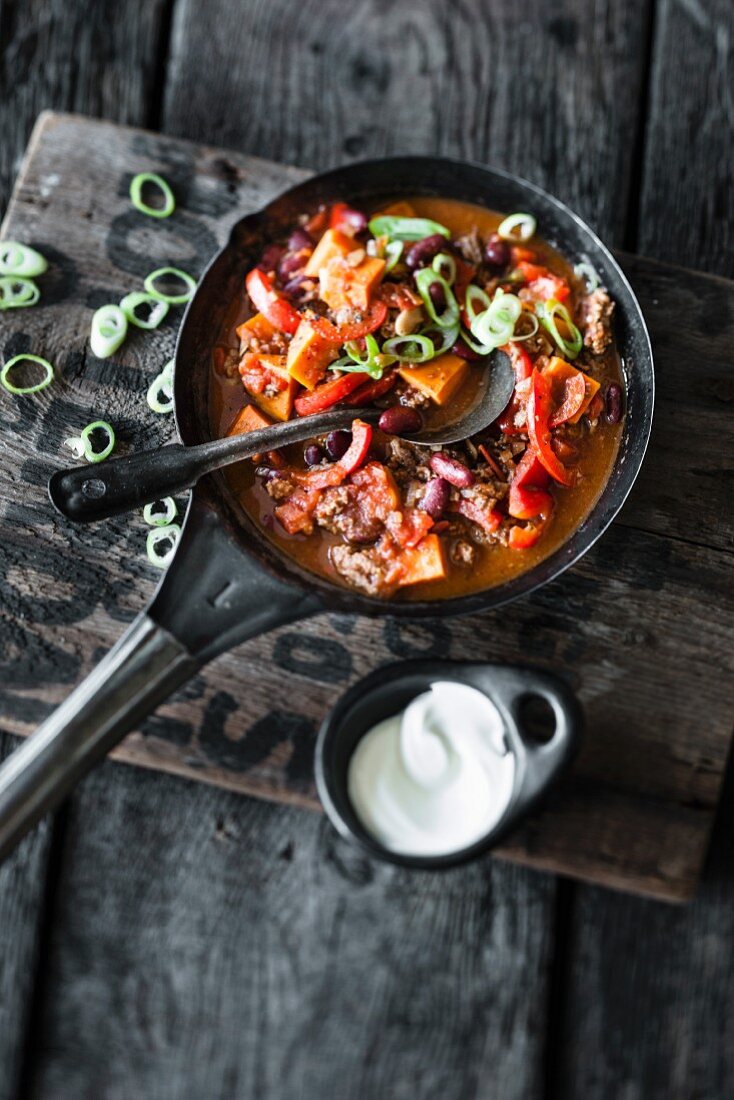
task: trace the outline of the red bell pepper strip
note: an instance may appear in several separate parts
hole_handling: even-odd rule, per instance
[[[524,397],[519,394],[517,388],[518,384],[524,382],[531,376],[533,369],[530,357],[526,350],[515,343],[510,342],[499,349],[509,355],[514,369],[516,386],[509,403],[496,422],[501,431],[507,435],[518,434],[523,431],[523,427],[518,427],[515,422],[517,416],[523,409],[525,402]]]
[[[312,392],[303,394],[295,400],[295,408],[299,416],[306,416],[323,411],[342,400],[365,384],[373,381],[366,372],[351,372],[338,376],[316,387]]]
[[[273,283],[267,274],[257,267],[249,272],[246,278],[246,290],[256,310],[264,315],[273,326],[281,331],[294,334],[302,319],[299,312],[275,290]]]
[[[503,519],[502,513],[496,509],[480,505],[473,500],[461,497],[453,510],[475,523],[488,533],[492,533],[498,529]]]
[[[531,445],[539,460],[554,480],[565,486],[574,485],[576,470],[564,467],[552,449],[551,438],[550,418],[552,411],[552,401],[549,382],[536,368],[532,375],[531,391],[527,406],[527,427]]]
[[[511,549],[521,550],[528,549],[537,543],[542,533],[544,524],[532,525],[525,526],[515,525],[510,528],[508,543]]]
[[[346,405],[354,407],[370,404],[378,398],[391,390],[397,382],[398,375],[395,371],[384,374],[381,379],[368,382],[360,386],[343,401]]]
[[[339,345],[362,337],[374,331],[382,325],[387,316],[388,306],[383,302],[378,300],[373,302],[367,311],[361,314],[361,319],[336,326],[325,318],[317,316],[308,318],[310,324],[323,338],[332,343]]]
[[[540,515],[548,516],[553,508],[553,499],[546,489],[551,478],[533,450],[528,448],[515,469],[508,496],[508,512],[510,516],[520,519],[530,519]]]
[[[346,477],[360,467],[366,458],[371,444],[373,432],[372,426],[356,418],[352,424],[352,441],[349,448],[336,464],[343,470]]]

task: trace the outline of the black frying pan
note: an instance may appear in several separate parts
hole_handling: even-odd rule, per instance
[[[626,411],[619,454],[609,481],[591,514],[563,546],[528,572],[488,591],[437,602],[388,602],[361,595],[306,572],[268,543],[238,505],[221,474],[208,475],[193,490],[177,554],[149,605],[87,679],[0,768],[0,858],[4,857],[27,829],[63,798],[77,781],[152,710],[210,660],[237,643],[280,625],[327,609],[367,614],[412,617],[464,614],[497,607],[551,581],[583,555],[608,526],[626,498],[641,465],[650,432],[654,394],[653,365],[649,339],[639,305],[614,258],[588,227],[562,203],[528,182],[480,165],[435,157],[402,157],[357,163],[316,176],[281,195],[261,211],[244,217],[233,229],[228,243],[211,262],[186,312],[177,344],[174,390],[176,422],[182,443],[192,445],[209,439],[207,406],[210,353],[227,305],[242,291],[243,276],[272,234],[290,226],[299,214],[340,198],[359,207],[406,193],[450,197],[506,211],[528,210],[537,217],[541,234],[572,261],[590,261],[616,302],[616,332],[626,379]]]

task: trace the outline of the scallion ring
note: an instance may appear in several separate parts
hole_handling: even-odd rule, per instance
[[[448,253],[442,252],[436,255],[432,262],[432,269],[437,273],[443,276],[451,286],[455,281],[457,268],[455,258]]]
[[[458,323],[459,317],[459,308],[453,292],[444,277],[436,272],[431,268],[425,268],[417,272],[415,278],[416,286],[431,320],[442,328],[452,327]],[[445,304],[442,314],[438,314],[430,292],[434,285],[438,286],[443,293]]]
[[[459,336],[460,326],[458,322],[455,325],[440,329],[439,334],[441,338],[440,344],[431,336],[432,340],[435,346],[435,358],[450,350],[456,342]]]
[[[403,241],[397,240],[387,242],[384,249],[384,257],[386,264],[384,272],[386,274],[393,270],[401,258],[404,249],[404,245]]]
[[[498,291],[487,310],[476,316],[471,325],[472,334],[480,344],[490,347],[497,347],[509,341],[513,336],[515,325],[522,311],[522,303],[516,295]]]
[[[160,568],[164,568],[172,561],[182,531],[180,525],[173,523],[165,526],[155,526],[148,533],[146,544],[147,554],[152,564]],[[163,545],[170,543],[168,549],[158,549]]]
[[[182,304],[188,302],[196,289],[196,282],[192,276],[182,270],[171,267],[163,267],[149,274],[144,281],[144,288],[151,296],[161,301],[171,304]],[[185,293],[177,295],[168,295],[156,288],[156,281],[165,276],[171,276],[179,279],[186,285],[187,289]]]
[[[372,219],[369,223],[369,229],[374,237],[388,236],[391,240],[415,241],[438,234],[450,238],[450,230],[431,219],[402,217],[389,215],[383,215]]]
[[[0,245],[0,275],[20,276],[33,278],[44,273],[48,267],[48,262],[39,252],[29,246],[13,241],[2,241]]]
[[[175,208],[175,199],[169,184],[159,175],[152,173],[140,173],[133,178],[130,185],[130,198],[137,210],[149,216],[160,219],[170,216]],[[142,200],[142,189],[146,183],[154,185],[162,192],[165,204],[161,207],[151,207]]]
[[[494,349],[497,345],[491,342],[489,345],[482,343],[476,341],[468,330],[462,329],[459,334],[462,340],[474,351],[481,356],[488,356]]]
[[[465,303],[465,308],[471,325],[479,314],[490,308],[491,300],[484,290],[471,282],[466,288]]]
[[[127,334],[128,322],[126,315],[118,305],[109,304],[101,307],[95,311],[92,320],[90,340],[90,344],[93,354],[99,358],[107,358],[116,352],[123,342]]]
[[[552,337],[561,351],[570,359],[576,359],[583,345],[583,336],[573,321],[566,306],[554,299],[550,299],[546,302],[536,302],[536,312],[540,322]],[[558,320],[560,320],[570,335],[568,340],[561,333],[558,326]]]
[[[516,324],[511,338],[513,342],[521,342],[529,339],[537,333],[539,326],[538,318],[535,314],[524,309],[521,313]],[[525,325],[520,329],[524,321]]]
[[[170,360],[149,386],[146,397],[148,404],[152,411],[158,414],[165,414],[173,411],[173,373],[174,361]]]
[[[595,270],[589,262],[581,262],[574,267],[574,272],[576,276],[584,281],[588,293],[592,293],[600,286],[600,280]]]
[[[8,392],[18,395],[26,395],[36,393],[46,388],[54,378],[54,367],[45,359],[32,354],[18,354],[5,363],[0,374],[0,383]],[[44,377],[38,382],[29,386],[17,386],[10,381],[9,376],[13,368],[25,360],[40,365],[44,371]]]
[[[116,438],[114,430],[110,424],[101,420],[89,424],[82,431],[79,438],[83,446],[84,457],[91,463],[101,462],[111,454],[115,446]],[[92,437],[95,432],[103,432],[107,438],[106,444],[98,451],[94,448]]]
[[[143,518],[146,523],[155,527],[161,527],[170,525],[177,515],[177,507],[173,497],[167,497],[162,499],[148,504],[144,507],[143,514]]]
[[[6,275],[8,276],[0,276],[0,310],[29,307],[36,304],[40,298],[40,290],[32,279],[24,277]]]
[[[347,356],[330,365],[330,369],[348,372],[366,373],[375,380],[379,380],[382,376],[385,368],[391,365],[396,361],[396,357],[382,352],[373,334],[367,334],[364,338],[365,347],[364,354],[356,342],[349,342],[344,345]]]
[[[434,343],[428,336],[416,333],[392,337],[383,344],[383,352],[393,355],[400,361],[416,363],[426,362],[434,358],[436,354],[436,349]]]
[[[531,239],[537,230],[537,221],[531,214],[518,212],[508,216],[503,220],[498,228],[498,235],[503,239],[511,242],[516,241],[525,242]]]
[[[120,301],[120,306],[128,321],[137,327],[147,330],[155,329],[165,318],[169,310],[169,304],[145,292],[136,291],[128,294]],[[151,307],[147,318],[139,317],[136,311],[139,307],[147,304]]]

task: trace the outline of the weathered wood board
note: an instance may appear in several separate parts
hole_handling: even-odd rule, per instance
[[[501,611],[461,620],[436,619],[417,625],[330,615],[256,639],[218,660],[120,746],[116,757],[268,798],[316,806],[311,767],[313,741],[320,717],[349,682],[382,662],[421,653],[528,661],[563,670],[579,691],[589,720],[585,745],[572,773],[551,803],[499,853],[521,862],[675,900],[692,895],[705,851],[732,730],[727,678],[732,661],[731,531],[725,529],[732,380],[727,365],[734,329],[734,286],[725,281],[629,257],[623,260],[648,317],[656,353],[659,393],[653,443],[638,485],[617,524],[579,566],[534,596]],[[72,116],[45,115],[34,134],[1,235],[35,243],[51,260],[39,307],[1,318],[0,347],[4,359],[24,349],[45,355],[57,364],[56,383],[38,396],[17,399],[3,393],[0,560],[2,566],[0,722],[10,731],[27,733],[70,691],[151,595],[158,576],[145,558],[143,521],[120,519],[92,528],[74,528],[51,513],[44,489],[49,472],[64,462],[62,440],[99,415],[115,424],[121,448],[151,445],[172,435],[170,420],[152,415],[145,402],[145,387],[173,351],[176,313],[154,335],[136,331],[113,361],[98,361],[87,349],[91,309],[138,287],[149,270],[169,262],[197,274],[235,219],[302,175],[297,169]],[[157,169],[173,183],[180,207],[169,221],[152,223],[131,209],[126,193],[132,173]]]

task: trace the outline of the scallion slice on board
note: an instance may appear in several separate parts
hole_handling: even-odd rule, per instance
[[[144,281],[145,290],[153,297],[163,302],[171,304],[182,304],[188,302],[193,295],[197,284],[191,275],[179,269],[172,267],[163,267],[149,274]],[[186,286],[186,292],[177,295],[167,294],[156,287],[157,280],[165,277],[176,278],[182,281]]]
[[[152,382],[147,391],[147,402],[152,411],[158,414],[170,413],[173,409],[173,378],[174,360],[170,360]]]
[[[128,319],[119,305],[108,304],[101,307],[95,311],[92,320],[90,340],[90,344],[93,354],[99,358],[107,358],[116,352],[123,342],[127,334],[128,328]]]
[[[8,392],[18,395],[26,395],[36,393],[46,388],[54,378],[54,368],[46,359],[29,353],[16,355],[5,363],[0,374],[0,383]],[[10,379],[10,373],[19,363],[28,361],[42,367],[44,371],[44,377],[38,382],[28,386],[17,386]]]
[[[6,275],[28,277],[32,278],[42,274],[48,269],[48,262],[42,254],[29,246],[13,241],[2,241],[0,245],[0,275]]]
[[[121,300],[120,306],[128,321],[137,327],[147,330],[155,329],[165,318],[170,308],[169,304],[145,292],[136,291],[128,294]],[[147,305],[151,307],[147,317],[141,317],[135,312],[138,308]]]
[[[166,180],[154,173],[140,173],[133,178],[130,185],[130,198],[136,209],[149,216],[161,219],[170,216],[175,209],[176,204],[172,190]],[[142,194],[143,188],[147,183],[159,189],[163,196],[164,202],[163,206],[151,206],[143,201]]]
[[[28,307],[36,304],[40,298],[40,290],[32,279],[26,277],[11,275],[0,276],[0,310]]]
[[[68,437],[64,442],[72,451],[74,457],[79,459],[84,458],[91,463],[98,463],[109,457],[115,445],[116,439],[114,430],[108,422],[99,420],[91,423],[82,430],[79,437]],[[95,432],[102,432],[106,438],[106,442],[100,450],[96,450],[92,438]]]
[[[147,555],[152,564],[159,568],[164,568],[169,565],[175,553],[181,533],[181,526],[175,523],[164,526],[156,526],[149,531],[146,543]]]
[[[143,517],[145,522],[150,525],[156,527],[161,527],[170,525],[177,515],[177,507],[173,497],[167,497],[160,500],[147,504],[143,511]]]

